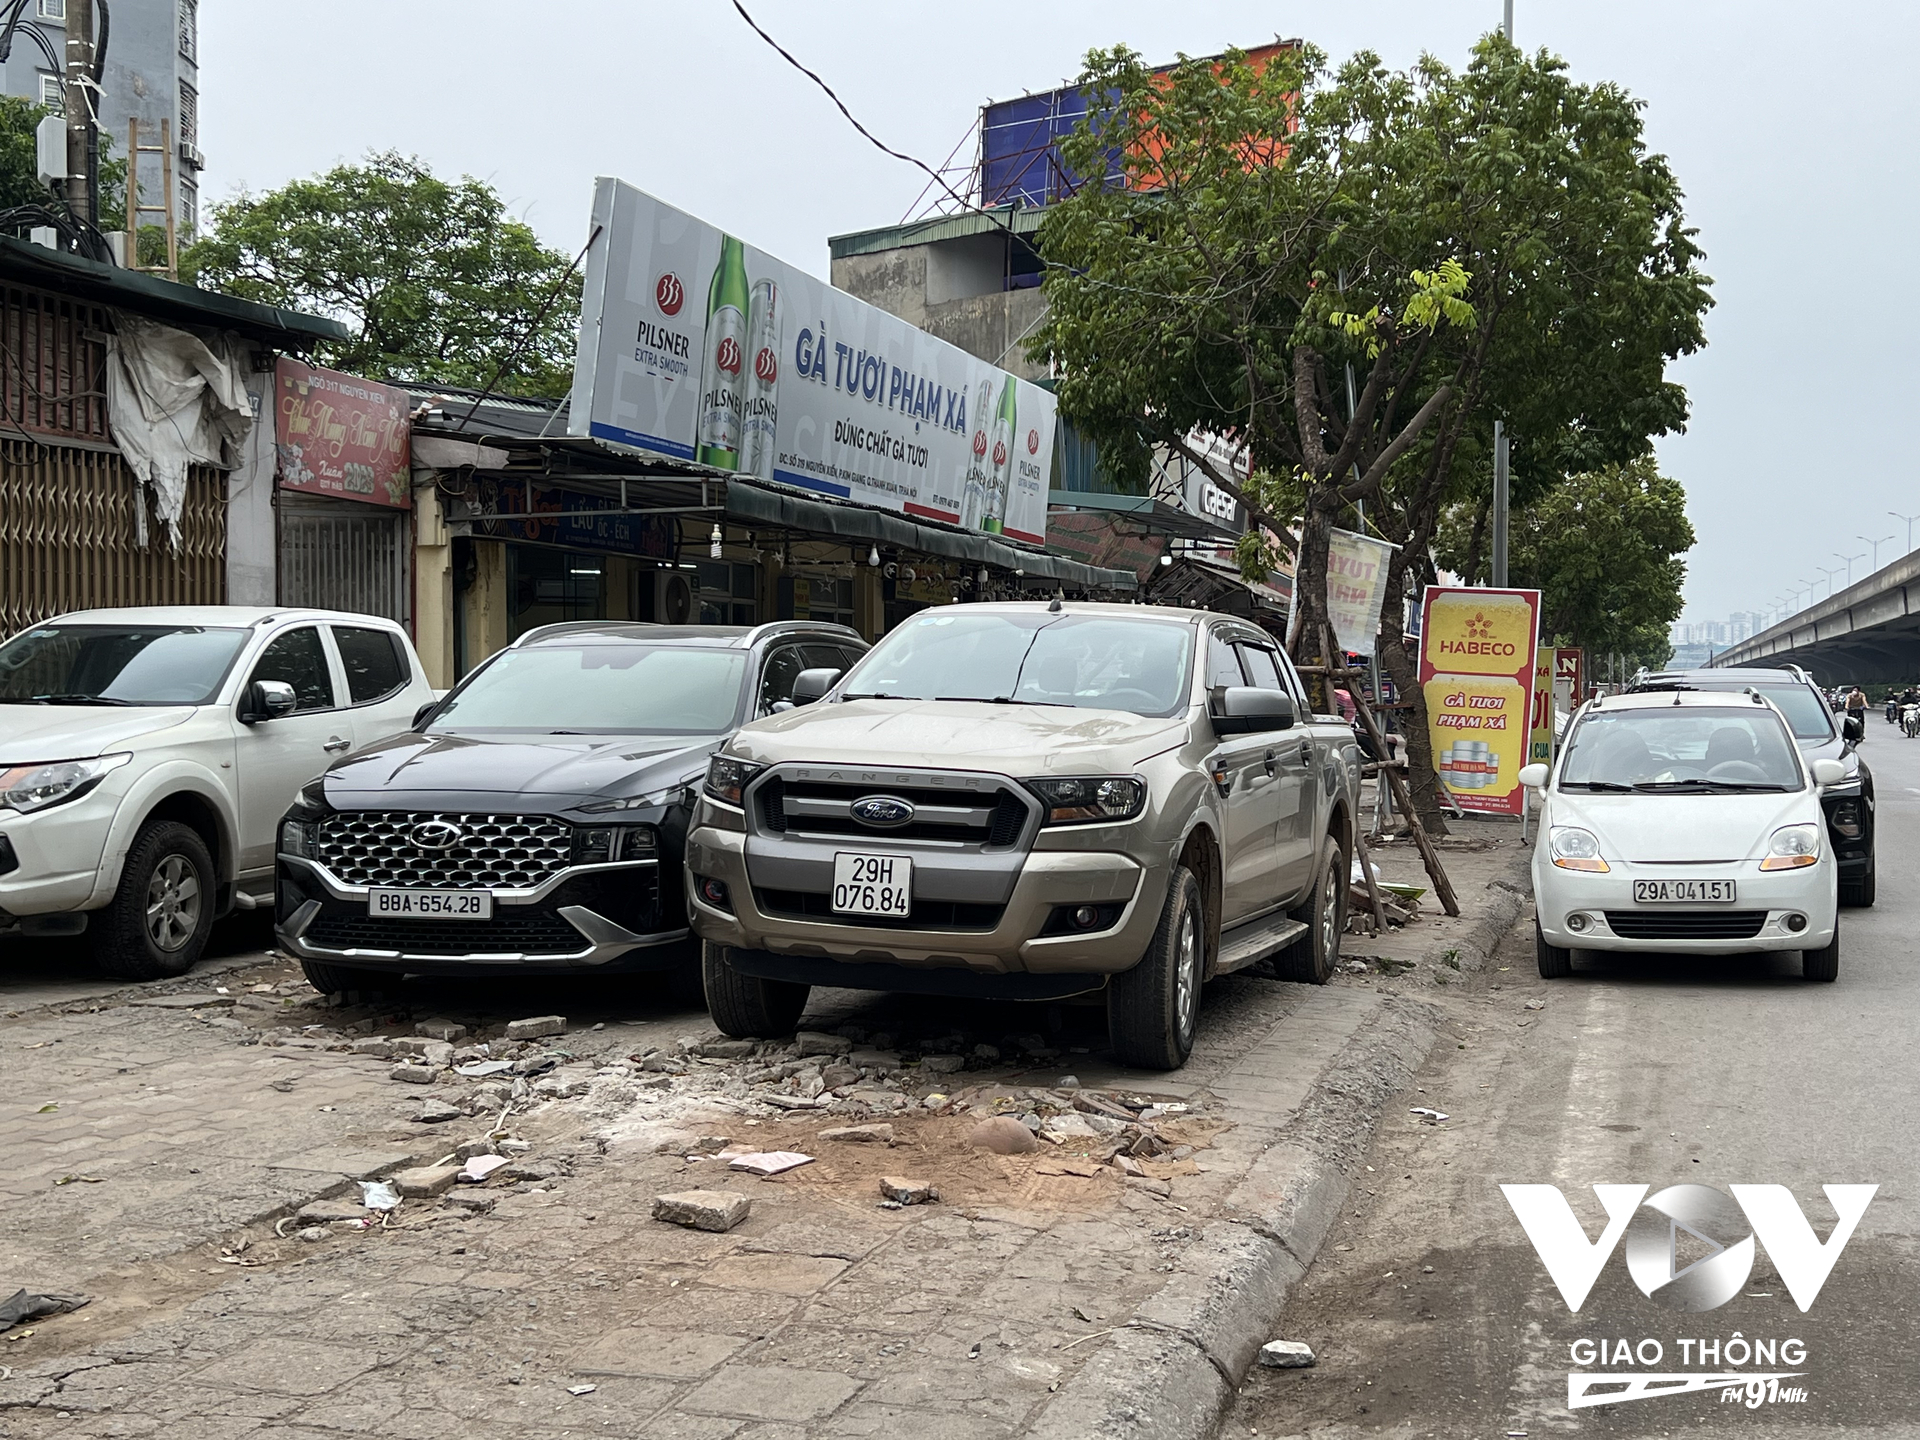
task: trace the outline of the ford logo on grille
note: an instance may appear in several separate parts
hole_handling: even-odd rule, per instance
[[[458,826],[445,820],[430,820],[416,825],[408,832],[411,843],[420,850],[439,852],[451,849],[464,838],[464,831]]]
[[[916,813],[915,807],[909,802],[896,797],[881,795],[874,795],[857,799],[850,807],[851,816],[863,824],[878,828],[896,828],[912,821]]]

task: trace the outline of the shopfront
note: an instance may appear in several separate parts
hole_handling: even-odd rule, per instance
[[[412,610],[409,444],[409,396],[398,388],[282,358],[276,362],[274,381],[276,460],[275,514],[279,604],[380,615],[412,626]]]

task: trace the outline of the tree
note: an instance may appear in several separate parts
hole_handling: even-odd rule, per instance
[[[1620,653],[1629,665],[1660,666],[1669,656],[1668,627],[1680,615],[1686,566],[1682,556],[1695,542],[1680,483],[1662,474],[1651,456],[1570,478],[1520,513],[1512,527],[1510,571],[1514,584],[1542,590],[1541,642],[1583,647],[1595,655]]]
[[[1489,36],[1459,73],[1430,58],[1397,73],[1363,52],[1333,73],[1310,47],[1258,74],[1237,54],[1155,75],[1126,50],[1090,54],[1081,85],[1101,101],[1062,151],[1074,174],[1118,174],[1118,183],[1086,186],[1051,211],[1040,235],[1053,309],[1033,348],[1058,364],[1060,409],[1123,465],[1160,444],[1205,463],[1187,438],[1196,431],[1235,436],[1250,445],[1256,476],[1245,488],[1216,469],[1215,480],[1290,541],[1296,555],[1296,655],[1303,659],[1325,607],[1327,533],[1365,503],[1368,526],[1397,544],[1383,621],[1382,662],[1414,709],[1408,737],[1416,800],[1430,823],[1440,824],[1423,705],[1400,628],[1399,599],[1435,578],[1429,552],[1447,502],[1473,490],[1483,474],[1496,414],[1519,433],[1523,501],[1568,474],[1630,459],[1686,418],[1685,394],[1664,377],[1667,360],[1700,347],[1708,283],[1669,167],[1644,147],[1638,104],[1616,85],[1574,85],[1560,61]],[[1257,544],[1246,545],[1243,563],[1264,564]]]
[[[336,317],[355,330],[352,340],[321,349],[321,360],[343,370],[400,381],[485,386],[503,365],[505,388],[558,397],[571,383],[581,283],[569,256],[543,247],[530,227],[509,217],[496,190],[471,176],[452,183],[438,179],[420,162],[389,151],[258,196],[244,194],[213,206],[210,234],[184,252],[181,269],[197,283],[251,300]]]

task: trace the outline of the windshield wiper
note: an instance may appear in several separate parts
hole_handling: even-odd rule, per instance
[[[25,704],[45,704],[129,707],[136,703],[122,699],[80,694],[48,694],[29,697],[8,698],[0,703]]]
[[[1617,782],[1588,780],[1590,781],[1561,781],[1561,789],[1583,789],[1608,792],[1631,793],[1635,787]]]
[[[881,692],[858,692],[842,694],[841,700],[875,699],[906,700],[916,700],[924,697],[919,697],[893,694]]]
[[[934,697],[938,701],[998,704],[1028,706],[1051,706],[1061,708],[1075,708],[1063,702],[1044,702],[1035,700],[1019,699],[1004,695],[991,697],[965,696],[956,696]]]
[[[1790,788],[1784,785],[1768,782],[1750,782],[1714,779],[1707,777],[1689,777],[1682,780],[1638,782],[1632,788],[1637,791],[1660,791],[1690,788],[1702,788],[1713,790],[1781,792]]]

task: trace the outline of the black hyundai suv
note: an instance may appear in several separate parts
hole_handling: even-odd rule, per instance
[[[1875,901],[1875,798],[1872,774],[1855,747],[1863,737],[1856,722],[1834,713],[1824,694],[1803,669],[1791,667],[1781,669],[1733,668],[1639,673],[1628,687],[1629,691],[1688,690],[1731,692],[1757,691],[1783,711],[1806,761],[1833,758],[1847,767],[1846,779],[1825,789],[1821,800],[1839,871],[1838,901],[1845,906],[1870,907]]]
[[[343,759],[303,790],[279,829],[275,934],[322,993],[371,987],[400,974],[562,970],[639,971],[697,967],[685,917],[682,849],[692,797],[712,755],[743,722],[788,706],[795,677],[808,668],[848,669],[869,647],[850,628],[802,621],[731,628],[599,621],[561,623],[534,630],[488,660],[443,699],[419,712],[411,729]]]

